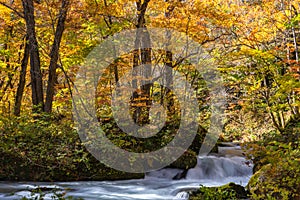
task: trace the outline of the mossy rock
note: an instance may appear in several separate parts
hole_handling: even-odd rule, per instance
[[[244,199],[248,198],[248,194],[243,186],[238,185],[234,183],[230,183],[219,187],[206,187],[202,186],[201,188],[196,191],[190,192],[190,196],[189,200],[215,200],[240,199]]]
[[[193,151],[198,155],[203,142],[205,137],[206,137],[207,133],[207,130],[203,128],[203,127],[199,125],[197,133],[191,145],[190,144],[189,150]],[[211,151],[213,153],[218,153],[218,143],[216,143],[213,147]]]
[[[192,168],[194,168],[197,164],[197,157],[199,153],[200,149],[207,132],[203,127],[199,126],[198,129],[197,133],[192,143],[182,156],[181,156],[174,162],[170,165],[167,167],[182,169],[186,170]],[[218,152],[218,148],[217,143],[216,143],[211,151],[211,152],[216,153]]]
[[[190,150],[188,150],[174,162],[168,167],[182,169],[186,170],[195,167],[197,163],[197,154],[194,152]]]
[[[265,181],[267,178],[268,174],[265,174],[270,170],[272,166],[271,164],[266,164],[268,165],[265,165],[255,172],[250,179],[248,184],[247,186],[247,190],[253,195],[259,195],[261,189],[258,187],[261,187],[261,183]]]
[[[291,166],[287,168],[287,166],[279,161],[278,163],[274,164],[269,163],[261,167],[261,169],[256,172],[251,178],[247,186],[247,188],[251,195],[252,199],[274,199],[278,200],[293,199],[300,199],[300,170],[299,168],[300,164],[300,160],[295,166]]]
[[[299,151],[300,137],[300,124],[299,117],[295,117],[290,120],[285,129],[282,133],[273,134],[266,138],[260,146],[264,145],[264,148],[254,151],[255,155],[254,164],[254,174],[251,178],[247,186],[252,198],[255,199],[300,199],[300,156]]]

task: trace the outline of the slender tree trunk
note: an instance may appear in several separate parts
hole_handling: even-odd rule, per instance
[[[151,77],[152,66],[151,65],[151,59],[150,36],[145,23],[145,14],[148,4],[151,0],[140,0],[136,2],[138,14],[138,17],[136,26],[138,29],[136,33],[135,48],[133,55],[133,68],[139,66],[139,64],[143,64],[144,68],[142,74],[147,80],[142,81],[142,84],[140,92],[135,91],[132,96],[132,105],[134,105],[133,112],[133,118],[135,122],[141,125],[149,122],[149,113],[152,102],[150,98],[150,93],[152,85],[148,79]],[[145,106],[137,105],[142,102],[138,99],[142,97],[146,98],[145,102],[146,104]],[[133,87],[137,88],[137,80],[133,78],[132,83]],[[137,75],[134,71],[133,77]]]
[[[59,54],[59,50],[62,37],[65,27],[65,23],[69,6],[69,1],[67,0],[63,0],[61,6],[59,17],[55,33],[54,41],[52,47],[50,55],[50,59],[49,72],[48,82],[46,94],[45,111],[46,112],[50,113],[52,110],[52,106],[54,94],[54,90],[55,82],[57,74],[56,73],[57,65]]]
[[[21,64],[21,69],[18,86],[15,99],[14,114],[14,115],[19,116],[20,114],[22,99],[24,91],[26,80],[26,73],[28,64],[29,54],[29,50],[28,37],[26,36],[24,52],[23,58]]]
[[[7,81],[3,80],[1,80],[0,87],[4,86],[0,96],[0,102],[4,98],[6,91],[10,88],[8,87],[13,88],[12,82],[13,76],[12,69],[13,69],[10,63],[10,57],[9,55],[5,55],[2,61],[5,63],[6,63],[6,68],[8,72],[7,77],[8,75],[8,79]],[[13,30],[13,26],[9,26],[5,31],[5,35],[6,37],[5,42],[3,46],[4,48],[2,49],[6,50],[9,50],[9,46],[11,38],[12,38]]]
[[[117,64],[114,64],[113,67],[114,76],[116,84],[117,87],[119,85],[118,80],[119,82],[118,66]],[[111,17],[109,14],[108,19],[107,21],[104,17],[104,20],[107,26],[111,31],[112,29],[113,22],[112,19],[112,15]],[[115,44],[113,42],[113,47],[112,47],[113,49],[114,57],[116,57],[117,51]],[[104,4],[107,10],[108,8],[109,10],[108,6],[107,2],[108,1],[104,0]]]
[[[144,67],[144,71],[140,73],[144,73],[144,78],[146,78],[147,79],[142,81],[141,92],[142,92],[141,96],[146,98],[145,101],[146,106],[142,106],[142,115],[140,120],[142,124],[145,124],[150,122],[149,114],[151,105],[152,105],[152,100],[150,99],[151,95],[150,92],[153,85],[151,82],[151,75],[152,71],[151,60],[150,36],[148,31],[146,27],[144,28],[143,29],[143,33],[141,44],[142,47],[141,52],[141,63]]]
[[[38,47],[38,43],[36,37],[35,27],[34,6],[33,0],[22,0],[23,7],[24,11],[24,16],[26,23],[26,30],[28,38],[29,43],[30,61],[31,84],[32,90],[32,102],[34,106],[33,110],[34,112],[38,112],[43,111],[44,107],[43,94],[43,88],[42,75],[40,67],[40,59]]]
[[[298,43],[299,41],[298,36],[299,32],[299,28],[297,28],[297,34],[294,26],[293,24],[292,28],[292,32],[294,47],[294,52],[293,52],[295,59],[297,65],[299,62],[299,52]],[[293,110],[295,110],[296,115],[299,115],[300,114],[299,111],[300,110],[298,105],[295,102],[295,95],[296,95],[294,91],[292,93],[293,98],[293,102],[294,106],[293,105]],[[291,12],[295,12],[294,16],[292,17],[298,16],[298,14],[295,8],[291,4],[291,9],[290,7]]]
[[[173,65],[172,64],[173,56],[172,52],[168,51],[166,53],[166,62],[165,64],[166,68],[165,72],[166,72],[165,78],[166,76],[166,84],[167,88],[165,90],[165,96],[167,104],[167,109],[169,113],[168,115],[170,116],[174,116],[175,114],[174,96],[173,91],[172,93],[173,85],[173,78],[172,69]]]
[[[167,103],[167,109],[169,113],[168,115],[170,116],[174,116],[175,112],[174,101],[174,96],[172,92],[173,88],[173,76],[172,72],[173,64],[172,65],[173,59],[173,55],[171,51],[170,52],[170,47],[171,43],[172,35],[171,31],[167,31],[166,34],[166,40],[167,38],[166,45],[166,54],[165,67],[166,65],[165,72],[166,83],[167,89],[166,87],[164,96],[166,97]],[[170,19],[171,14],[173,11],[175,7],[173,5],[169,5],[166,12],[165,13],[165,17],[168,19]],[[169,0],[166,0],[166,2],[169,2]]]
[[[139,95],[137,90],[133,92],[131,102],[132,107],[133,111],[133,119],[135,123],[138,123],[138,119],[141,112],[140,109],[140,107],[136,106],[137,104],[137,100]],[[133,69],[138,66],[139,66],[139,57],[138,42],[139,44],[138,38],[136,38],[135,45],[135,50],[133,52]],[[133,70],[132,77],[133,75],[132,86],[133,88],[137,88],[137,79],[134,78],[138,75],[136,71],[137,70]]]

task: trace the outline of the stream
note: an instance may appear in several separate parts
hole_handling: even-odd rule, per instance
[[[51,183],[45,182],[0,182],[0,200],[15,200],[24,197],[31,198],[40,195],[32,191],[40,187],[45,193],[44,200],[52,199],[54,189],[59,193],[66,193],[65,197],[71,196],[77,198],[82,198],[86,200],[93,200],[97,199],[110,200],[157,200],[161,199],[166,200],[171,199],[188,199],[188,195],[187,191],[193,190],[198,188],[202,185],[207,186],[220,186],[232,182],[246,186],[252,174],[252,163],[244,158],[241,147],[232,143],[228,143],[219,148],[219,153],[201,157],[198,157],[198,164],[193,168],[188,170],[187,172],[179,169],[171,169],[167,168],[147,173],[144,179],[127,180],[117,181],[93,181],[71,182],[55,182]]]

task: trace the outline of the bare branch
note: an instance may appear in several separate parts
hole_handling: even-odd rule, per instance
[[[2,2],[0,2],[0,6],[1,5],[13,11],[20,17],[24,19],[24,15],[18,11],[14,8]]]

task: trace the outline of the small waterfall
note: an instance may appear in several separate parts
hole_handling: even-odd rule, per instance
[[[156,171],[150,172],[146,174],[145,179],[163,179],[176,180],[180,179],[198,181],[209,183],[205,185],[209,185],[214,186],[225,184],[231,182],[245,186],[248,182],[252,174],[253,164],[248,160],[244,156],[244,152],[239,145],[232,143],[223,143],[218,149],[218,153],[211,154],[206,156],[198,156],[197,161],[197,165],[193,168],[186,171],[178,169],[174,169],[166,168]]]
[[[207,156],[200,157],[199,155],[197,165],[196,167],[189,170],[186,176],[186,179],[212,179],[216,180],[230,177],[234,177],[251,176],[252,172],[252,164],[243,157],[236,156],[230,157]]]
[[[185,178],[188,180],[198,180],[207,181],[211,183],[207,185],[215,186],[225,184],[231,182],[245,186],[248,182],[252,174],[253,163],[245,158],[244,150],[237,144],[233,143],[221,143],[218,149],[218,154],[211,154],[207,156],[198,156],[197,161],[197,165],[193,168],[188,170]]]
[[[149,172],[145,174],[145,179],[158,179],[156,178],[163,179],[174,179],[178,174],[182,174],[184,171],[184,170],[172,168],[166,168],[156,171]]]

